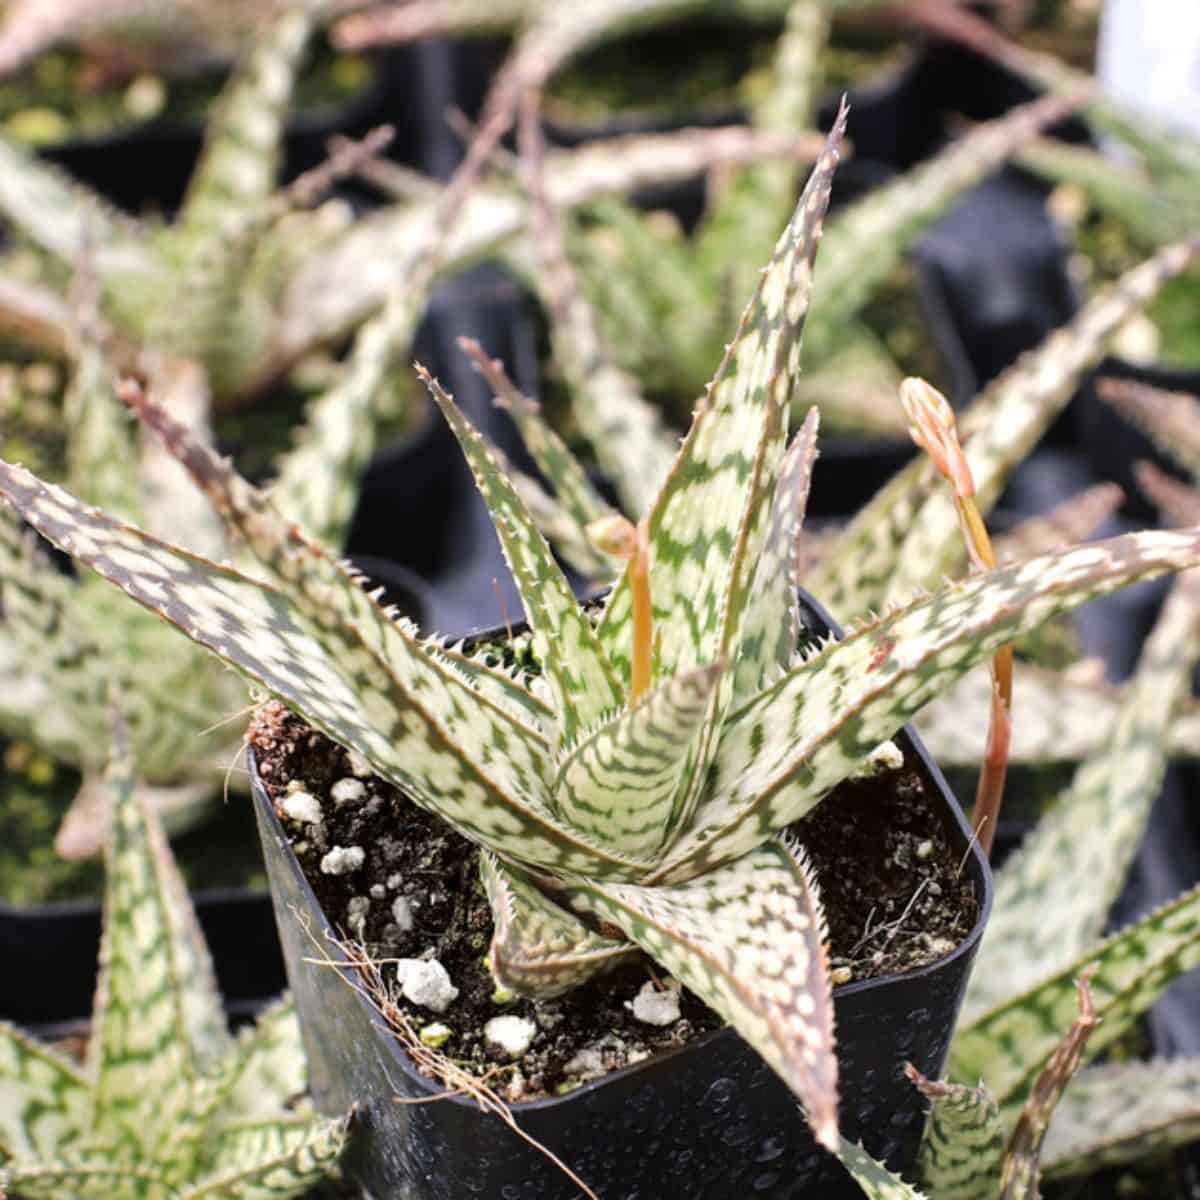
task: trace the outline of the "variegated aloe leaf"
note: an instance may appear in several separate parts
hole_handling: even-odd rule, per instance
[[[771,509],[767,533],[748,600],[736,663],[734,690],[737,696],[755,695],[790,665],[802,630],[798,604],[798,590],[801,585],[799,549],[813,465],[817,456],[818,409],[811,409],[784,457]]]
[[[502,696],[513,685],[477,663],[475,684],[430,642],[420,642],[407,624],[392,620],[349,580],[346,595],[363,605],[369,627],[325,615],[324,623],[305,617],[294,587],[282,591],[211,563],[80,506],[61,490],[46,487],[22,469],[0,464],[0,488],[38,530],[215,653],[341,744],[354,746],[376,770],[471,839],[528,862],[591,874],[637,876],[646,866],[596,845],[555,819],[543,799],[546,742]],[[320,580],[334,580],[330,565],[313,546],[303,560]],[[333,582],[326,586],[331,604],[336,598]]]
[[[1186,185],[1186,179],[1156,178],[1140,165],[1117,160],[1091,148],[1047,139],[1036,139],[1019,151],[1017,160],[1023,168],[1051,182],[1072,184],[1079,188],[1096,207],[1115,216],[1139,243],[1154,246],[1189,236],[1196,227],[1197,210],[1193,188]]]
[[[119,1143],[128,1137],[137,1141],[140,1156],[148,1158],[189,1106],[193,1082],[225,1052],[227,1039],[224,1017],[211,962],[183,884],[160,829],[147,818],[142,798],[136,793],[133,763],[127,748],[119,745],[106,777],[114,796],[112,827],[106,853],[107,884],[93,1037],[88,1050],[92,1077],[93,1135]]]
[[[415,293],[396,298],[362,326],[338,381],[310,406],[297,443],[280,459],[271,495],[275,506],[325,547],[338,548],[343,544],[355,508],[359,478],[376,448],[381,420],[401,414],[408,400],[388,378],[389,368],[410,345],[420,314],[422,297]]]
[[[617,364],[570,261],[562,221],[549,199],[543,168],[544,154],[538,115],[527,104],[521,120],[522,154],[531,197],[530,229],[541,260],[535,276],[541,301],[549,314],[553,352],[572,394],[574,415],[601,468],[610,476],[625,507],[637,517],[648,511],[675,457],[675,443],[659,412],[645,400],[638,382]]]
[[[298,1196],[328,1173],[343,1149],[347,1134],[347,1121],[313,1116],[277,1117],[272,1120],[228,1125],[216,1132],[209,1141],[205,1176],[190,1187],[182,1187],[175,1194],[182,1200],[270,1200]]]
[[[174,233],[185,247],[200,243],[219,232],[227,237],[232,224],[249,223],[260,213],[274,189],[281,156],[281,137],[293,88],[312,29],[314,4],[308,0],[278,6],[271,20],[264,23],[245,51],[245,57],[216,103],[215,118],[207,127],[204,149],[185,196]]]
[[[1055,974],[960,1025],[951,1044],[950,1075],[960,1080],[985,1078],[1000,1107],[1002,1119],[1007,1123],[1015,1121],[1028,1095],[1077,1012],[1075,980],[1087,973],[1100,1023],[1090,1037],[1085,1058],[1091,1058],[1120,1037],[1178,975],[1200,964],[1200,889],[1193,889],[1094,947]]]
[[[882,185],[831,218],[822,251],[822,302],[814,314],[814,336],[828,337],[860,309],[876,286],[892,271],[913,239],[932,223],[959,196],[992,173],[1039,130],[1068,114],[1078,101],[1052,96],[1032,102],[971,130],[927,162]]]
[[[1084,1175],[1165,1152],[1200,1138],[1200,1061],[1193,1059],[1164,1061],[1112,1063],[1089,1068],[1078,1075],[1059,1102],[1044,1143],[1042,1158],[1043,1168],[1048,1179]]]
[[[1022,719],[1014,723],[1009,759],[1014,765],[1079,761],[1105,748],[1122,702],[1123,690],[1103,682],[1102,664],[1091,660],[1080,664],[1087,671],[1061,671],[1022,662],[1015,678],[1015,697]],[[987,671],[972,671],[925,707],[914,722],[925,745],[940,766],[968,768],[978,765],[984,750],[992,690]],[[1200,755],[1200,703],[1189,698],[1177,710],[1177,715],[1163,735],[1171,759]]]
[[[1190,693],[1192,670],[1200,653],[1200,580],[1193,571],[1180,575],[1146,644],[1135,678],[1126,686],[1118,718],[1109,728],[1103,745],[1080,766],[1070,786],[997,874],[994,912],[985,932],[963,1009],[966,1021],[1077,958],[1100,936],[1138,847],[1168,763],[1166,734],[1178,705]]]
[[[636,704],[581,735],[575,743],[565,747],[557,765],[552,791],[556,809],[571,825],[635,857],[651,860],[663,844],[687,753],[701,725],[723,670],[723,663],[682,673],[665,681]]]
[[[241,1030],[221,1065],[217,1090],[220,1102],[212,1107],[212,1115],[221,1123],[233,1120],[251,1120],[265,1118],[278,1110],[280,1099],[298,1097],[306,1087],[305,1061],[299,1024],[291,997],[284,997],[261,1012],[253,1025]]]
[[[522,393],[508,377],[500,361],[487,356],[478,342],[467,338],[459,338],[459,346],[493,390],[497,406],[508,412],[521,435],[523,444],[551,488],[558,503],[578,528],[584,531],[589,524],[613,514],[614,510],[595,488],[582,466],[556,432],[542,416],[538,404]]]
[[[586,728],[605,714],[622,705],[625,696],[585,613],[581,610],[566,579],[515,488],[490,455],[484,441],[437,382],[418,368],[463,450],[496,527],[502,549],[522,600],[534,637],[534,650],[548,680],[557,719],[557,740],[568,745]]]
[[[1192,476],[1194,481],[1200,481],[1200,399],[1190,393],[1170,391],[1133,380],[1105,379],[1096,386],[1100,396],[1129,421],[1142,429],[1151,437],[1158,448]]]
[[[89,755],[84,765],[100,766],[93,749],[106,743],[108,724],[103,716],[112,675],[97,668],[102,656],[91,630],[81,622],[73,603],[73,581],[56,569],[11,509],[0,512],[0,631],[15,660],[13,679],[24,676],[30,705],[14,709],[7,734],[33,737],[38,744],[74,763],[83,752]],[[43,693],[48,703],[37,706],[38,693]]]
[[[489,951],[489,966],[498,983],[524,996],[556,997],[628,958],[635,949],[628,943],[596,933],[545,894],[523,871],[500,862],[490,851],[480,855],[481,873],[496,925]]]
[[[860,1145],[856,1145],[842,1138],[837,1150],[839,1159],[869,1200],[927,1200],[925,1195],[896,1175],[870,1156]],[[940,1200],[935,1195],[928,1200]]]
[[[7,1023],[0,1023],[0,1116],[0,1160],[41,1158],[69,1150],[86,1132],[91,1100],[89,1082],[74,1064],[48,1047],[37,1042]]]
[[[791,379],[798,373],[801,336],[813,280],[813,266],[845,126],[844,105],[789,223],[741,319],[736,336],[696,413],[684,443],[647,518],[650,566],[658,628],[656,669],[664,676],[736,655],[757,567],[767,535],[771,507],[786,446]],[[681,778],[673,824],[676,829],[691,819],[716,749],[722,721],[735,695],[729,679],[717,691]],[[628,567],[606,608],[599,632],[614,659],[625,667],[629,660],[631,596]]]
[[[737,861],[687,883],[653,887],[619,884],[580,883],[566,888],[571,900],[614,924],[729,1022],[800,1097],[817,1140],[831,1149],[837,1150],[837,1063],[834,1054],[833,1011],[826,957],[824,920],[811,871],[800,847],[781,838],[766,842]]]
[[[999,1200],[1039,1200],[1041,1171],[1040,1157],[1047,1131],[1056,1106],[1081,1064],[1087,1044],[1098,1021],[1086,978],[1076,979],[1079,1012],[1069,1031],[1053,1052],[1029,1094],[1010,1136],[1003,1163]]]
[[[67,441],[68,484],[81,498],[128,520],[138,520],[142,512],[142,499],[138,485],[137,452],[130,418],[116,395],[113,371],[102,344],[104,332],[98,311],[88,302],[78,322],[74,373],[64,401],[63,420],[69,434]]]
[[[981,509],[986,512],[995,501],[1010,470],[1025,457],[1073,393],[1084,372],[1098,361],[1123,322],[1193,260],[1196,245],[1177,243],[1124,274],[1119,281],[1089,302],[1068,326],[1054,332],[990,383],[971,405],[961,423],[964,446],[976,486]],[[936,583],[952,565],[961,544],[956,517],[947,489],[935,486],[936,473],[921,457],[897,475],[858,514],[808,586],[825,600],[835,615],[861,613],[883,603],[906,599],[921,587]]]
[[[730,716],[709,781],[708,799],[697,813],[691,832],[675,846],[654,878],[685,878],[742,854],[770,833],[802,817],[937,693],[995,650],[1060,612],[1148,575],[1193,564],[1200,549],[1200,529],[1189,533],[1137,533],[1040,557],[963,580],[872,622],[840,641],[827,644]]]
[[[1120,507],[1124,497],[1121,487],[1112,483],[1099,483],[1070,496],[1047,511],[1025,519],[1011,529],[994,537],[993,542],[998,562],[1014,561],[1085,540]]]
[[[0,1180],[24,1200],[62,1200],[65,1195],[73,1200],[113,1200],[117,1197],[129,1196],[133,1200],[173,1200],[177,1194],[161,1169],[117,1162],[111,1156],[94,1152],[83,1156],[65,1155],[49,1162],[17,1162],[0,1169]]]
[[[931,1106],[917,1161],[917,1174],[923,1188],[938,1200],[976,1200],[995,1196],[999,1186],[1005,1139],[996,1104],[984,1086],[969,1087],[958,1084],[928,1080],[910,1064],[905,1073]]]
[[[1087,74],[1052,54],[1029,49],[1004,37],[996,28],[964,6],[943,3],[929,4],[909,5],[906,15],[923,26],[964,42],[980,53],[1003,64],[1038,87],[1061,93],[1074,91],[1092,82]],[[1180,136],[1176,126],[1130,106],[1109,93],[1098,90],[1091,96],[1084,113],[1096,127],[1129,143],[1157,168],[1166,171],[1200,171],[1200,148],[1193,139]]]
[[[1135,464],[1135,474],[1140,488],[1170,523],[1176,525],[1200,522],[1200,491],[1180,482],[1148,461],[1142,461]]]
[[[420,203],[387,206],[358,220],[334,243],[305,257],[282,285],[273,353],[287,364],[313,348],[345,336],[406,280],[404,267],[413,246],[427,242],[436,220],[437,194]],[[761,133],[741,126],[612,138],[571,150],[552,150],[546,156],[545,185],[552,209],[569,210],[589,200],[633,191],[653,184],[673,182],[712,168],[758,161],[771,155],[796,156],[796,137]],[[443,270],[458,269],[488,255],[526,228],[527,204],[519,189],[505,182],[490,182],[473,190],[465,199],[463,210],[450,233]]]

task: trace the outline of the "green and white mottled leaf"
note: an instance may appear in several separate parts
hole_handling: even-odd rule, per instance
[[[140,1200],[176,1200],[177,1192],[169,1184],[163,1171],[134,1164],[115,1163],[101,1154],[93,1153],[79,1159],[69,1156],[49,1161],[15,1162],[0,1169],[0,1183],[12,1189],[14,1194],[24,1200],[112,1200],[126,1195]]]
[[[1127,420],[1147,433],[1159,449],[1193,477],[1193,482],[1200,482],[1200,399],[1192,394],[1159,388],[1134,380],[1107,379],[1098,383],[1098,394]]]
[[[822,250],[822,302],[814,314],[823,334],[834,330],[861,308],[873,291],[894,268],[915,238],[944,212],[956,198],[988,176],[1041,129],[1067,115],[1078,102],[1055,96],[1041,98],[974,128],[927,161],[880,186],[831,217]]]
[[[582,882],[567,889],[573,901],[614,924],[731,1024],[802,1100],[817,1139],[827,1146],[837,1144],[837,1065],[834,1053],[833,1011],[826,955],[824,921],[810,868],[799,846],[777,838],[735,861],[685,884],[650,887]]]
[[[184,246],[204,241],[216,231],[227,231],[232,223],[247,224],[260,214],[274,189],[281,156],[283,127],[287,119],[293,87],[313,25],[312,5],[306,2],[280,5],[272,19],[264,23],[216,103],[214,120],[209,123],[202,155],[188,186],[175,231]]]
[[[1055,1108],[1080,1066],[1088,1043],[1097,1023],[1086,976],[1075,981],[1079,1008],[1078,1015],[1042,1069],[1027,1098],[1011,1132],[1003,1161],[999,1200],[1040,1200],[1041,1152]]]
[[[789,666],[799,641],[801,626],[798,604],[798,589],[801,585],[799,549],[812,471],[817,454],[818,409],[811,409],[784,457],[771,509],[767,533],[747,603],[734,671],[734,698],[751,698]]]
[[[1010,470],[1021,462],[1071,396],[1084,372],[1099,360],[1124,322],[1191,262],[1197,248],[1189,243],[1170,246],[1131,270],[1085,306],[1070,324],[1054,332],[1038,347],[1022,356],[980,393],[961,421],[962,441],[984,512],[994,503]],[[861,613],[883,603],[906,599],[921,587],[936,584],[953,565],[962,543],[951,497],[924,455],[899,473],[858,513],[838,544],[807,585],[823,598],[835,616]]]
[[[1175,977],[1200,964],[1200,889],[1193,889],[1104,941],[1039,984],[1010,998],[959,1027],[951,1044],[950,1075],[960,1080],[985,1078],[999,1105],[1004,1122],[1014,1122],[1024,1101],[1060,1041],[1063,1030],[1069,1028],[1077,1011],[1075,980],[1094,969],[1089,982],[1100,1023],[1089,1039],[1087,1057],[1093,1057],[1123,1034],[1140,1014],[1147,1010]]]
[[[626,510],[637,517],[648,511],[674,459],[674,439],[656,408],[647,402],[636,379],[618,365],[568,255],[564,224],[550,197],[544,167],[540,127],[527,117],[521,123],[521,148],[531,195],[529,227],[539,258],[532,278],[549,318],[552,349],[571,394],[573,414],[601,469],[609,476]]]
[[[1194,192],[1186,187],[1172,186],[1183,181],[1170,177],[1158,178],[1138,164],[1117,160],[1092,148],[1039,137],[1021,149],[1016,159],[1022,168],[1054,183],[1069,183],[1080,189],[1096,207],[1116,217],[1138,242],[1154,246],[1188,236],[1194,231],[1197,210]]]
[[[523,444],[551,488],[558,503],[580,528],[586,528],[590,523],[610,515],[615,511],[599,493],[574,455],[542,415],[538,404],[525,395],[511,382],[499,360],[490,359],[477,341],[461,337],[457,342],[477,371],[493,390],[496,404],[510,415],[521,436]]]
[[[997,560],[1002,563],[1014,561],[1083,541],[1120,507],[1124,497],[1121,488],[1114,483],[1099,483],[1080,491],[1057,504],[1047,511],[1025,519],[1014,527],[993,537],[993,543]]]
[[[1195,488],[1181,482],[1149,461],[1141,461],[1135,464],[1135,472],[1139,488],[1159,510],[1165,520],[1174,525],[1200,523],[1200,492]]]
[[[425,244],[436,221],[436,196],[423,203],[388,206],[359,219],[330,246],[305,257],[282,286],[274,349],[282,361],[291,362],[313,347],[345,336],[406,280],[405,267],[413,245]],[[632,135],[599,141],[571,150],[552,150],[546,155],[545,185],[552,209],[569,210],[589,200],[691,177],[710,169],[758,161],[772,154],[795,156],[796,138],[736,126],[716,129],[689,129],[680,133]],[[489,183],[475,188],[464,200],[463,209],[450,232],[443,271],[458,270],[492,253],[526,228],[527,204],[521,192],[507,183]]]
[[[1005,1139],[996,1104],[984,1086],[968,1087],[958,1084],[928,1080],[910,1065],[905,1072],[931,1106],[917,1161],[917,1174],[922,1187],[937,1200],[978,1200],[994,1197],[998,1191]]]
[[[354,747],[383,775],[471,839],[528,862],[591,873],[637,876],[646,866],[592,844],[554,818],[542,799],[546,750],[540,735],[472,686],[438,650],[378,610],[370,634],[388,637],[386,661],[353,624],[320,626],[304,617],[282,592],[194,556],[79,506],[63,491],[46,487],[22,469],[0,464],[0,488],[40,532],[228,662],[341,744]]]
[[[556,809],[570,825],[632,856],[650,860],[660,848],[668,828],[689,748],[698,732],[723,671],[721,664],[682,673],[665,681],[636,704],[580,736],[557,763],[552,792]]]
[[[460,444],[495,525],[500,544],[522,600],[534,637],[534,648],[549,684],[557,719],[557,741],[569,745],[584,728],[623,702],[624,695],[590,622],[580,608],[570,586],[510,480],[492,458],[482,438],[436,381],[426,374],[422,376]]]
[[[281,1119],[228,1126],[216,1133],[209,1144],[208,1173],[202,1181],[177,1193],[179,1200],[283,1200],[300,1196],[323,1177],[338,1159],[347,1137],[347,1121],[317,1117],[302,1117]]]
[[[305,425],[295,445],[280,459],[271,495],[276,509],[298,524],[319,544],[334,549],[342,547],[357,500],[359,479],[376,447],[380,419],[399,415],[407,397],[389,381],[388,370],[411,343],[424,299],[415,289],[397,296],[361,327],[340,377],[307,411]]]
[[[89,1082],[79,1070],[65,1058],[6,1023],[0,1023],[0,1121],[0,1160],[51,1156],[69,1149],[87,1127],[91,1098]]]
[[[870,1156],[863,1148],[842,1138],[837,1152],[839,1159],[869,1200],[926,1200],[925,1195],[896,1175]],[[936,1196],[929,1200],[940,1200]]]
[[[1022,718],[1014,722],[1009,757],[1010,764],[1030,765],[1081,760],[1105,747],[1122,701],[1123,689],[1104,683],[1102,663],[1086,659],[1087,670],[1057,670],[1021,661],[1014,677],[1014,706]],[[914,723],[932,757],[943,767],[977,767],[984,752],[992,692],[989,672],[975,669],[923,708]],[[1200,703],[1189,698],[1181,705],[1164,736],[1171,759],[1200,756]]]
[[[962,1012],[967,1021],[1077,958],[1100,936],[1141,842],[1152,806],[1159,793],[1168,760],[1167,732],[1178,707],[1190,693],[1193,668],[1200,653],[1200,581],[1194,572],[1180,575],[1145,646],[1135,677],[1126,685],[1118,718],[1108,729],[1103,745],[1079,767],[1069,788],[1029,834],[1018,851],[997,871],[994,910],[984,934]]]
[[[248,1120],[267,1116],[278,1109],[280,1099],[299,1096],[307,1086],[307,1073],[299,1024],[293,1002],[286,995],[260,1013],[253,1025],[240,1031],[230,1053],[222,1064],[222,1074],[228,1085],[219,1115],[222,1121],[229,1119]]]
[[[649,566],[656,623],[656,670],[663,676],[736,656],[757,566],[767,535],[771,507],[786,446],[791,381],[799,372],[800,340],[812,286],[814,261],[845,126],[844,105],[793,215],[741,319],[737,333],[704,399],[648,518]],[[673,831],[689,821],[707,781],[723,720],[733,699],[733,680],[725,680],[718,688],[685,769],[672,822]],[[629,573],[628,567],[608,602],[599,632],[616,661],[627,667],[631,634]]]
[[[1040,557],[950,584],[929,598],[917,600],[815,653],[730,717],[709,782],[708,797],[688,832],[653,878],[684,879],[735,857],[809,812],[838,782],[850,775],[878,744],[891,736],[932,697],[998,648],[1057,614],[1146,576],[1195,564],[1200,548],[1200,532],[1132,534]]]
[[[1193,1058],[1165,1061],[1111,1063],[1089,1068],[1078,1074],[1058,1104],[1043,1147],[1043,1168],[1047,1178],[1063,1178],[1083,1175],[1164,1153],[1200,1138],[1200,1061]]]
[[[67,432],[67,483],[81,499],[109,510],[123,519],[138,521],[142,514],[142,500],[139,489],[136,446],[129,414],[116,396],[113,370],[105,355],[98,312],[84,313],[76,341],[75,370],[64,399],[63,418]]]
[[[575,916],[547,896],[523,871],[501,862],[488,851],[480,855],[481,872],[496,925],[489,951],[489,966],[498,983],[522,995],[546,998],[560,995],[637,953],[629,943],[602,936],[588,928]]]
[[[132,1135],[147,1155],[187,1109],[194,1080],[225,1051],[227,1039],[224,1016],[211,963],[184,885],[158,826],[149,820],[137,791],[129,749],[119,738],[105,779],[113,795],[111,832],[106,850],[106,889],[93,1038],[89,1046],[95,1135],[117,1139]]]

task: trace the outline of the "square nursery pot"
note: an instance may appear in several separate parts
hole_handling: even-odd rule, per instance
[[[547,1157],[469,1099],[445,1095],[440,1085],[420,1075],[381,1017],[354,987],[353,969],[330,937],[331,929],[292,852],[251,757],[255,806],[289,978],[300,1015],[314,1100],[323,1112],[340,1115],[355,1105],[358,1117],[345,1168],[373,1197],[412,1200],[574,1200],[581,1193]],[[861,1193],[837,1162],[813,1142],[794,1095],[732,1029],[725,1028],[557,1097],[513,1104],[510,1110],[522,1129],[570,1166],[604,1200],[656,1200],[665,1195],[686,1195],[691,1200],[725,1200],[738,1195],[819,1200],[861,1200]],[[938,769],[908,728],[897,739],[931,786],[931,800],[980,900],[976,923],[957,949],[931,965],[902,974],[842,986],[834,991],[841,1088],[841,1130],[899,1171],[912,1166],[924,1123],[924,1105],[901,1071],[907,1061],[938,1077],[991,902],[991,873]],[[818,634],[834,628],[826,613],[804,598],[805,621]],[[336,968],[312,960],[328,953]]]

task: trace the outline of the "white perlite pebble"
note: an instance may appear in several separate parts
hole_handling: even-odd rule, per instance
[[[391,908],[393,919],[398,928],[403,932],[410,932],[414,926],[414,919],[411,905],[408,899],[404,897],[398,897],[394,901]]]
[[[330,794],[336,806],[363,801],[367,794],[366,787],[360,780],[353,778],[344,778],[339,780],[332,786]]]
[[[635,1019],[644,1023],[661,1027],[671,1025],[681,1017],[678,992],[672,989],[661,991],[657,990],[652,982],[647,981],[632,1001],[626,1003],[625,1007],[631,1011]]]
[[[888,771],[899,770],[904,764],[904,755],[894,741],[889,740],[882,743],[871,752],[867,760],[867,775],[878,774]]]
[[[484,1027],[483,1033],[487,1044],[513,1058],[519,1058],[530,1047],[536,1035],[537,1028],[534,1022],[526,1018],[510,1015],[497,1017],[488,1021]]]
[[[460,992],[452,983],[448,974],[442,964],[436,960],[400,959],[395,964],[397,979],[401,986],[402,994],[412,1003],[438,1013],[444,1013]]]
[[[320,863],[320,872],[329,875],[341,875],[350,873],[361,868],[365,860],[365,850],[358,846],[343,847],[335,846],[325,854]]]
[[[305,791],[297,790],[287,795],[281,803],[281,808],[285,816],[292,820],[307,824],[319,824],[322,820],[322,812],[320,804],[316,797]]]

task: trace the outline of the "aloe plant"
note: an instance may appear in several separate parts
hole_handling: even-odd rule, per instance
[[[1200,581],[1188,572],[1176,582],[1105,736],[1079,767],[1072,782],[1015,856],[998,871],[994,911],[983,939],[949,1058],[950,1083],[921,1086],[933,1108],[920,1161],[923,1186],[931,1200],[976,1200],[1037,1195],[1033,1189],[1000,1192],[1001,1163],[1015,1124],[1071,1020],[1075,999],[1071,980],[1087,976],[1101,1023],[1088,1037],[1084,1063],[1122,1037],[1176,976],[1200,963],[1200,890],[1193,889],[1116,934],[1101,938],[1108,915],[1135,854],[1170,755],[1172,723],[1189,697],[1191,674],[1200,652]],[[1200,1124],[1200,1062],[1183,1059],[1169,1063],[1118,1062],[1083,1070],[1060,1097],[1037,1156],[1047,1177],[1072,1177],[1157,1154],[1194,1139]]]
[[[248,33],[271,11],[273,0],[176,0],[150,8],[136,0],[12,0],[5,7],[0,27],[0,76],[12,73],[52,46],[67,44],[104,51],[107,56],[123,59],[126,67],[185,70],[189,65],[235,57]]]
[[[558,994],[639,945],[732,1023],[800,1096],[820,1141],[836,1147],[836,1067],[821,912],[796,825],[842,779],[875,769],[870,755],[934,694],[1006,641],[1063,609],[1140,577],[1200,562],[1200,531],[1139,534],[1044,556],[960,582],[871,621],[845,639],[799,652],[791,544],[806,484],[815,419],[788,450],[787,417],[821,225],[844,126],[843,113],[745,313],[734,341],[654,503],[627,539],[633,552],[596,622],[580,609],[518,493],[448,396],[431,380],[431,391],[461,443],[490,509],[529,617],[536,672],[510,673],[419,633],[375,604],[349,573],[164,411],[144,396],[132,399],[257,559],[253,577],[187,552],[93,509],[14,466],[0,466],[0,489],[35,528],[288,705],[477,844],[502,938],[492,949],[496,976],[526,994]],[[599,916],[614,933],[596,934],[580,918]]]
[[[109,689],[115,685],[126,697],[134,755],[161,817],[172,831],[184,828],[210,809],[241,745],[240,733],[227,719],[245,706],[246,694],[239,680],[196,647],[186,654],[153,614],[113,601],[112,591],[90,574],[71,579],[58,569],[7,507],[0,514],[0,650],[12,664],[13,685],[0,700],[0,732],[26,740],[82,771],[83,784],[59,831],[55,847],[69,859],[98,853],[106,825],[106,789],[98,785],[107,738]],[[205,553],[221,559],[243,557],[186,473],[154,440],[139,440],[116,390],[117,368],[105,346],[110,340],[93,307],[73,317],[72,349],[76,367],[65,401],[66,482],[85,500],[160,533],[171,532]],[[331,548],[340,546],[350,522],[360,476],[386,423],[403,412],[405,397],[397,397],[387,378],[397,321],[387,312],[364,326],[339,376],[309,407],[305,424],[272,469],[277,502]],[[198,438],[208,439],[209,395],[203,370],[191,361],[164,361],[151,371],[158,395]]]
[[[296,1016],[286,1000],[263,1012],[255,1026],[233,1039],[229,1034],[202,934],[163,835],[137,785],[133,761],[120,733],[103,784],[111,792],[113,823],[108,849],[104,925],[95,1015],[85,1061],[80,1065],[8,1024],[0,1024],[0,1185],[25,1199],[192,1200],[217,1196],[249,1200],[300,1196],[333,1166],[346,1139],[347,1121],[325,1119],[294,1102],[305,1091],[305,1064]]]

